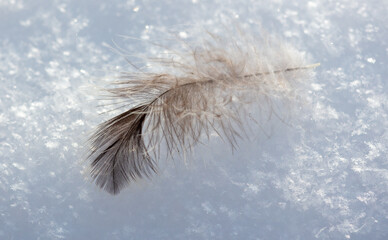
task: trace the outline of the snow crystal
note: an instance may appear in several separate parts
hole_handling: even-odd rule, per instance
[[[376,63],[376,59],[372,58],[367,58],[367,61],[370,63],[375,64]]]
[[[387,10],[382,1],[310,1],[255,1],[251,0],[229,1],[172,0],[168,1],[114,1],[110,4],[103,0],[67,1],[50,1],[0,0],[1,21],[0,64],[0,239],[385,239],[388,234],[388,157],[387,72],[388,53]],[[197,147],[187,167],[179,159],[161,163],[158,175],[132,184],[118,196],[113,197],[96,187],[86,175],[87,168],[83,160],[89,149],[86,143],[92,129],[109,117],[110,106],[100,106],[98,89],[106,86],[119,71],[131,71],[128,61],[146,71],[149,62],[137,63],[144,56],[154,56],[170,46],[171,35],[183,39],[200,37],[206,30],[217,32],[235,23],[237,16],[243,28],[251,29],[255,35],[263,29],[289,42],[307,55],[307,63],[321,63],[310,81],[301,89],[307,100],[293,112],[291,119],[282,121],[272,115],[265,127],[254,123],[254,106],[247,120],[252,123],[247,134],[250,140],[241,141],[233,152],[227,151],[224,142],[215,136]],[[113,51],[111,45],[121,52]]]

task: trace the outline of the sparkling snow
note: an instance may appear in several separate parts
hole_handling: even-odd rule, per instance
[[[388,239],[388,233],[388,80],[388,5],[386,1],[339,0],[293,1],[216,0],[120,1],[87,0],[83,1],[0,0],[0,239]],[[162,163],[159,175],[131,186],[119,195],[114,197],[100,190],[86,179],[84,172],[85,143],[88,135],[96,125],[109,116],[101,115],[98,107],[99,89],[108,83],[102,78],[130,68],[122,56],[108,46],[117,45],[129,53],[151,55],[158,51],[144,43],[146,39],[157,42],[165,37],[159,33],[174,30],[181,38],[196,38],[191,33],[192,26],[203,26],[210,30],[222,28],[226,18],[254,27],[259,21],[263,28],[289,42],[301,51],[306,52],[313,63],[321,62],[314,79],[305,89],[309,104],[301,107],[289,126],[274,120],[266,124],[271,134],[269,138],[253,122],[251,140],[241,141],[238,150],[226,151],[223,142],[213,138],[204,146],[197,146],[193,161],[186,166],[178,161]],[[129,36],[144,40],[127,42],[122,36]]]

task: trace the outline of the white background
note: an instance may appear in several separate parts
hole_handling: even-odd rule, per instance
[[[387,92],[388,58],[387,1],[282,1],[227,0],[209,1],[200,0],[186,1],[126,1],[80,0],[76,1],[0,0],[0,239],[386,239],[388,235],[388,144]],[[253,123],[253,138],[249,141],[241,141],[238,149],[232,153],[221,141],[211,141],[195,150],[194,161],[185,166],[179,162],[161,163],[161,174],[132,185],[116,197],[107,194],[86,180],[82,172],[85,165],[82,161],[87,137],[96,125],[106,119],[107,115],[99,115],[97,87],[104,87],[101,77],[114,75],[116,70],[130,70],[121,56],[108,47],[116,42],[130,53],[152,55],[155,49],[141,41],[127,41],[119,35],[155,40],[162,39],[159,33],[172,30],[192,36],[192,26],[205,26],[209,30],[220,29],[225,19],[234,19],[243,25],[254,28],[258,22],[270,33],[276,34],[302,51],[313,61],[321,63],[314,80],[305,89],[311,105],[299,111],[291,128],[275,121],[267,124],[273,130],[268,140]]]

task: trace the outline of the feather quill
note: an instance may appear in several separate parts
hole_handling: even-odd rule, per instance
[[[295,94],[295,85],[309,77],[308,70],[320,64],[306,65],[303,54],[286,44],[279,41],[273,37],[264,34],[255,38],[239,31],[236,35],[227,38],[208,32],[200,46],[183,42],[183,49],[169,50],[169,56],[148,59],[160,68],[158,72],[140,71],[123,73],[114,88],[107,89],[113,97],[128,102],[128,110],[99,125],[90,139],[91,147],[89,157],[91,167],[90,171],[93,181],[101,188],[112,194],[117,194],[128,184],[142,177],[149,176],[157,171],[156,163],[159,145],[163,142],[170,156],[178,154],[184,158],[192,151],[193,146],[200,142],[201,137],[215,133],[234,148],[244,131],[243,110],[246,103],[259,99],[258,105],[271,105],[271,101],[278,98],[287,99],[293,98]]]

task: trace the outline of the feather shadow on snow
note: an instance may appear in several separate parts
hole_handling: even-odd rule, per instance
[[[215,133],[234,148],[238,139],[244,135],[244,108],[247,103],[255,102],[260,107],[271,107],[274,100],[289,101],[295,98],[298,84],[309,79],[309,71],[320,64],[306,65],[303,54],[286,44],[265,34],[255,38],[241,31],[236,31],[235,35],[229,34],[225,37],[207,32],[203,40],[198,44],[181,41],[181,46],[175,50],[167,49],[168,57],[147,59],[159,71],[124,72],[108,91],[113,98],[124,102],[129,110],[101,124],[90,138],[90,152],[88,158],[91,164],[90,173],[93,180],[97,185],[112,194],[118,194],[122,188],[134,181],[157,172],[156,162],[159,157],[160,145],[165,146],[169,157],[179,156],[184,159],[200,141],[201,136],[209,136]]]

